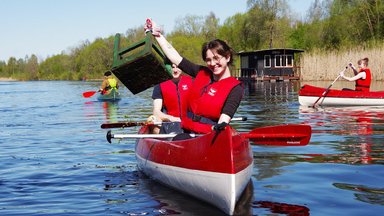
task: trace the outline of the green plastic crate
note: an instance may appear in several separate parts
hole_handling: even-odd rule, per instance
[[[120,49],[120,34],[116,34],[114,44],[113,62],[111,72],[134,94],[139,93],[155,85],[172,78],[172,70],[171,65],[165,62],[169,62],[159,46],[154,41],[152,34],[149,31],[144,39],[124,49]]]

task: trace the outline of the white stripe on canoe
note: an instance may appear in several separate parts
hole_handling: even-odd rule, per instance
[[[230,215],[232,215],[234,211],[236,203],[251,178],[253,167],[253,163],[241,171],[236,174],[230,174],[224,173],[195,170],[160,164],[145,159],[136,154],[139,169],[152,178],[160,182],[178,190],[189,194],[199,199],[210,203]]]
[[[324,97],[326,98],[321,98],[317,104],[320,105],[320,104],[324,106],[330,105],[337,106],[384,106],[384,99],[374,98],[350,98],[330,97]],[[312,106],[319,97],[317,95],[316,97],[312,96],[299,96],[299,101],[300,105],[307,106]]]

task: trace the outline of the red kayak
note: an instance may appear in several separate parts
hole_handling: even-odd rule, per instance
[[[316,101],[319,105],[326,106],[384,106],[384,91],[372,91],[368,92],[349,90],[343,90],[329,89],[324,96],[323,93],[328,89],[313,86],[309,85],[304,85],[299,92],[299,101],[300,105],[305,106],[313,106]],[[319,97],[321,97],[319,101]]]
[[[189,139],[178,141],[172,141],[167,138],[160,139],[150,138],[143,138],[138,140],[136,144],[135,151],[139,169],[147,175],[155,180],[182,192],[186,193],[215,206],[227,214],[231,215],[234,211],[236,203],[250,180],[253,168],[253,155],[248,139],[229,126],[218,134],[214,131],[211,133]],[[139,134],[149,134],[149,126],[144,126],[139,130]]]

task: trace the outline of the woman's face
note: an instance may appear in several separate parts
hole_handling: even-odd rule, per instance
[[[180,68],[179,68],[174,64],[172,64],[172,74],[173,78],[177,79],[178,78],[179,78],[182,72]]]
[[[364,68],[364,64],[362,60],[359,64],[358,62],[358,68]]]
[[[212,71],[214,75],[219,76],[223,74],[226,70],[227,68],[227,64],[229,60],[226,57],[222,56],[219,54],[214,50],[212,50],[208,49],[206,53],[206,57],[205,61],[207,65],[208,68]]]

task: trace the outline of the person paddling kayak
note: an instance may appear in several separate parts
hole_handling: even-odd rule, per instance
[[[113,77],[112,78],[112,73],[109,71],[108,71],[104,73],[104,79],[99,90],[100,93],[104,95],[105,94],[109,94],[109,92],[113,89],[117,92],[118,87],[119,88],[117,80]]]
[[[368,67],[369,58],[364,58],[359,60],[358,61],[358,66],[359,70],[357,70],[353,64],[349,62],[349,66],[353,71],[355,76],[353,77],[346,77],[343,70],[340,74],[340,76],[346,80],[350,81],[354,81],[356,82],[355,87],[355,91],[363,91],[368,92],[370,91],[371,77],[371,73],[369,68]],[[353,90],[351,89],[345,88],[342,90]]]

